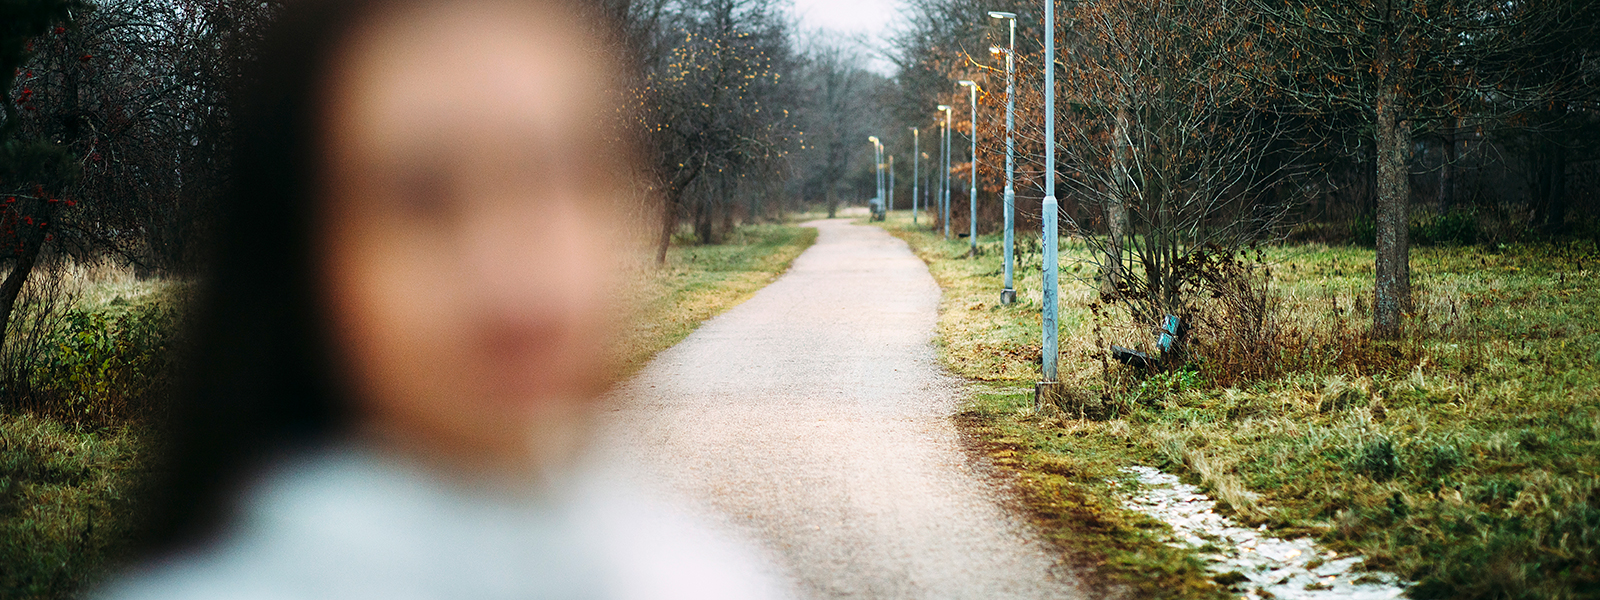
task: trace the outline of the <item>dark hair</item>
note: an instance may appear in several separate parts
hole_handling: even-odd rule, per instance
[[[240,86],[232,90],[234,127],[230,193],[219,199],[208,258],[190,323],[187,354],[161,443],[139,533],[140,551],[160,554],[202,543],[230,518],[234,496],[272,456],[322,440],[345,424],[348,412],[335,387],[316,289],[312,223],[321,158],[318,131],[321,91],[340,39],[375,2],[310,0],[290,4],[274,17]]]

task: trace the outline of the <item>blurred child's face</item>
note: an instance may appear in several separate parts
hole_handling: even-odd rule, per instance
[[[618,67],[592,50],[595,41],[572,24],[580,17],[541,6],[508,2],[437,2],[385,14],[352,33],[334,63],[324,124],[327,175],[319,223],[323,284],[340,361],[357,402],[358,422],[384,439],[435,458],[488,465],[542,463],[572,446],[583,410],[606,381],[604,358],[610,323],[617,321],[614,287],[622,258],[619,203],[629,184],[615,167],[628,159],[606,131],[617,118],[610,76]]]

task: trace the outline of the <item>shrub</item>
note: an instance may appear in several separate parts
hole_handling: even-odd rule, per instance
[[[1363,215],[1355,218],[1350,222],[1349,227],[1350,238],[1353,243],[1364,246],[1374,246],[1376,241],[1376,224],[1374,219],[1370,216]]]
[[[13,311],[9,317],[4,339],[0,341],[0,401],[5,409],[31,408],[38,397],[33,385],[38,379],[35,375],[50,354],[54,345],[52,337],[63,328],[64,313],[77,302],[76,290],[65,283],[65,269],[60,261],[48,260],[35,269],[18,295]]]
[[[1471,245],[1479,240],[1477,211],[1473,209],[1458,207],[1443,213],[1434,213],[1430,211],[1420,211],[1413,213],[1409,226],[1409,234],[1412,243],[1418,245]]]
[[[61,326],[52,337],[52,347],[33,375],[32,386],[36,396],[31,409],[70,422],[106,425],[141,416],[156,407],[155,398],[165,390],[172,367],[172,357],[169,351],[177,321],[177,311],[165,302],[157,301],[134,305],[117,299],[109,306],[96,309],[76,309],[68,312]]]
[[[1245,382],[1270,379],[1285,371],[1285,357],[1299,353],[1304,338],[1284,321],[1281,298],[1272,290],[1270,269],[1259,261],[1247,261],[1241,256],[1214,257],[1201,268],[1200,287],[1191,316],[1194,325],[1186,343],[1190,359],[1198,364],[1208,380],[1223,386],[1230,386]]]

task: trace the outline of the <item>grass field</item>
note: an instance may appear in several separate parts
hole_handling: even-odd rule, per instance
[[[127,517],[142,477],[149,441],[138,421],[122,419],[119,412],[137,395],[160,395],[150,390],[165,373],[158,364],[165,356],[165,342],[176,320],[175,286],[159,281],[141,281],[117,269],[73,273],[76,303],[48,338],[46,357],[37,380],[63,388],[47,411],[6,407],[0,414],[0,598],[71,598],[98,574],[106,562],[117,555],[127,531]],[[781,273],[815,239],[815,230],[791,225],[758,225],[739,228],[719,246],[680,245],[670,248],[666,267],[636,273],[637,321],[616,349],[628,372],[689,334],[699,323],[740,303]]]
[[[1082,563],[1096,567],[1095,581],[1107,592],[1121,589],[1137,597],[1204,598],[1227,596],[1192,553],[1165,546],[1166,526],[1119,507],[1122,466],[1155,465],[1201,485],[1243,523],[1267,526],[1281,536],[1312,535],[1337,551],[1363,554],[1371,568],[1390,570],[1415,582],[1408,595],[1418,598],[1568,598],[1600,596],[1600,344],[1600,295],[1594,292],[1600,255],[1592,244],[1415,248],[1412,255],[1415,311],[1400,342],[1368,339],[1372,268],[1371,249],[1304,244],[1266,249],[1277,318],[1269,325],[1279,339],[1267,375],[1247,379],[1205,363],[1142,378],[1100,358],[1099,348],[1112,344],[1150,348],[1154,340],[1111,310],[1092,311],[1095,291],[1072,276],[1089,274],[1082,248],[1064,240],[1061,316],[1062,377],[1077,393],[1106,403],[1102,419],[1080,419],[1032,409],[1031,383],[1039,377],[1039,263],[1036,236],[1019,235],[1019,304],[1000,308],[1000,248],[997,238],[980,238],[981,256],[968,260],[965,240],[947,242],[897,215],[883,226],[912,245],[944,289],[939,327],[940,352],[950,370],[978,382],[975,402],[961,418],[965,426],[980,434],[997,463],[1015,473],[1019,491],[1044,530]]]

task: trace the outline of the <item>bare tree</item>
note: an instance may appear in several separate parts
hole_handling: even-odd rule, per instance
[[[1062,99],[1070,108],[1061,131],[1065,183],[1069,192],[1090,208],[1090,219],[1104,219],[1104,227],[1069,217],[1069,230],[1084,238],[1094,251],[1103,297],[1123,303],[1137,321],[1155,328],[1165,314],[1187,315],[1201,275],[1195,267],[1206,255],[1229,255],[1272,234],[1296,199],[1308,169],[1290,142],[1293,125],[1257,102],[1263,88],[1240,73],[1240,68],[1261,61],[1256,31],[1216,1],[1103,0],[1077,5],[1070,14],[1075,25],[1075,51],[1063,67]]]
[[[802,96],[798,115],[804,135],[804,146],[796,155],[798,175],[806,180],[808,189],[818,190],[825,202],[829,217],[834,216],[840,203],[839,193],[853,162],[862,169],[859,160],[868,135],[882,134],[876,94],[884,86],[882,77],[864,70],[847,45],[816,40],[807,50],[804,63],[799,73]]]
[[[787,152],[794,130],[788,119],[782,75],[790,63],[789,33],[772,0],[680,0],[664,4],[642,3],[633,6],[633,20],[640,27],[653,27],[645,44],[644,87],[640,115],[656,152],[654,164],[664,205],[657,257],[662,262],[674,231],[684,216],[690,219],[701,243],[716,243],[729,218],[723,217],[732,207],[725,192],[745,174],[771,169]]]

